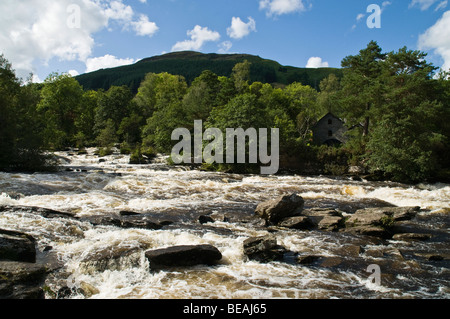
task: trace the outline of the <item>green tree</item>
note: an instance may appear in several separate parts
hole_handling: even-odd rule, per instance
[[[126,86],[112,86],[108,91],[98,96],[98,105],[96,109],[95,120],[95,128],[98,133],[105,128],[109,120],[112,120],[112,122],[116,131],[118,130],[123,118],[127,117],[130,113],[130,104],[133,97],[130,89]]]
[[[77,131],[75,138],[75,145],[78,147],[84,147],[93,144],[96,136],[94,128],[95,126],[95,119],[96,109],[98,104],[99,92],[91,90],[84,92],[80,106],[79,113],[75,120],[75,124]]]
[[[114,145],[118,140],[117,134],[116,131],[116,125],[112,119],[108,119],[106,122],[104,127],[100,132],[96,139],[97,145],[108,149],[114,146]]]
[[[183,100],[187,91],[187,85],[185,80],[182,76],[171,75],[167,73],[149,74],[140,86],[146,89],[140,90],[140,95],[136,102],[141,107],[146,108],[151,115],[147,120],[147,124],[142,128],[142,138],[144,147],[152,147],[161,152],[170,152],[172,146],[171,135],[173,130],[180,127],[185,127],[186,123],[187,115],[186,111],[183,107]],[[193,122],[189,125],[193,127]]]
[[[183,107],[187,114],[186,122],[192,125],[195,120],[202,120],[206,121],[212,109],[218,106],[220,102],[219,95],[221,88],[221,83],[219,80],[217,75],[207,69],[198,77],[192,83],[183,99]]]
[[[50,157],[43,155],[43,143],[42,139],[39,114],[37,114],[36,107],[40,99],[40,86],[35,84],[30,83],[23,85],[20,80],[16,78],[15,72],[10,64],[3,55],[0,55],[0,144],[0,170],[10,170],[31,171],[46,170],[54,167],[57,164]]]
[[[332,113],[338,116],[340,116],[342,112],[341,107],[339,101],[339,93],[341,89],[340,79],[334,74],[330,74],[329,76],[321,81],[319,86],[320,88],[320,93],[318,97],[317,102],[320,108],[327,111]]]
[[[435,69],[432,65],[425,60],[426,54],[419,51],[413,51],[403,48],[396,52],[389,52],[383,65],[383,73],[382,80],[385,87],[382,106],[372,113],[377,120],[373,126],[373,131],[369,138],[367,145],[369,165],[386,173],[390,178],[400,181],[414,182],[421,181],[431,176],[438,169],[438,158],[435,150],[437,145],[446,141],[439,123],[439,117],[444,114],[444,106],[436,98],[436,81],[432,79]]]
[[[251,63],[247,60],[243,61],[245,62],[237,63],[233,68],[231,77],[234,82],[235,86],[236,89],[238,93],[243,93],[247,92],[249,85],[250,77],[250,73]]]
[[[371,41],[368,45],[366,49],[361,50],[357,56],[348,56],[342,60],[342,66],[344,69],[344,76],[342,80],[342,104],[344,106],[344,116],[351,125],[363,123],[363,136],[369,136],[370,124],[373,110],[379,108],[382,102],[380,98],[385,87],[381,85],[380,80],[383,66],[382,63],[386,57],[379,45],[375,41]]]
[[[51,73],[44,82],[44,86],[41,92],[41,100],[37,107],[39,112],[45,117],[44,138],[44,142],[47,147],[51,149],[60,149],[73,144],[74,138],[76,131],[75,121],[78,115],[80,109],[80,105],[83,95],[83,89],[77,81],[71,76],[67,74],[60,75],[56,73]]]

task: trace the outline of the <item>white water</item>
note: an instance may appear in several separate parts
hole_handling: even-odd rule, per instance
[[[198,227],[160,230],[122,229],[111,227],[94,227],[86,222],[43,218],[39,216],[4,212],[0,214],[0,228],[24,231],[36,237],[41,251],[47,246],[52,246],[54,252],[65,266],[60,279],[75,287],[86,283],[97,289],[91,298],[361,298],[450,297],[448,264],[418,264],[417,260],[398,257],[395,251],[401,248],[427,250],[426,244],[411,244],[393,241],[386,246],[372,245],[361,239],[342,234],[314,232],[286,231],[274,233],[279,243],[296,252],[327,257],[341,257],[339,249],[356,245],[364,247],[365,254],[348,257],[348,267],[316,267],[278,262],[263,264],[247,260],[242,251],[243,241],[249,237],[269,234],[267,230],[248,227],[244,224],[220,223],[208,224],[209,228]],[[358,208],[374,205],[381,206],[381,201],[400,206],[418,206],[429,211],[422,215],[449,216],[450,186],[445,184],[408,186],[394,183],[373,183],[323,177],[285,176],[268,177],[193,171],[156,164],[142,166],[128,165],[128,156],[110,155],[103,164],[93,155],[68,156],[63,152],[58,155],[71,159],[65,166],[87,171],[63,172],[55,174],[18,174],[0,173],[0,205],[15,205],[36,206],[75,213],[77,217],[116,214],[120,211],[151,212],[163,214],[167,210],[180,210],[231,211],[237,207],[251,208],[261,202],[285,193],[296,192],[304,198],[307,206],[333,207],[350,214]],[[212,244],[222,252],[223,258],[220,265],[213,267],[202,266],[174,271],[150,272],[148,262],[143,255],[145,250],[186,244]],[[98,252],[118,249],[138,249],[138,262],[125,261],[119,268],[91,272],[83,267],[83,261]],[[368,280],[367,265],[379,262],[384,273],[381,287]],[[15,199],[5,193],[17,192],[25,196]],[[385,259],[368,254],[372,251],[381,251]],[[447,223],[443,229],[449,231]]]

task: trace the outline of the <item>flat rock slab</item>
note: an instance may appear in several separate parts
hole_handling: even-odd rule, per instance
[[[17,206],[1,205],[0,208],[0,212],[26,213],[39,215],[45,218],[75,218],[75,214],[74,214],[67,212],[62,212],[49,209],[45,208],[28,206]]]
[[[36,262],[36,243],[35,239],[31,236],[20,232],[0,229],[0,260],[4,260],[33,263]]]
[[[151,270],[158,270],[175,267],[188,267],[198,265],[213,265],[222,259],[222,254],[217,248],[211,245],[194,245],[190,246],[186,245],[187,246],[177,246],[166,248],[146,251],[145,256],[149,260]]]

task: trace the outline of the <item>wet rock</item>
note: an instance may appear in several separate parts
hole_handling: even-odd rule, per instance
[[[158,270],[176,267],[188,267],[198,265],[214,265],[222,259],[222,254],[217,248],[211,245],[193,245],[189,246],[176,246],[162,249],[150,250],[145,252],[145,257],[150,261],[150,268],[153,270]]]
[[[32,236],[19,232],[0,229],[0,260],[5,260],[23,262],[28,262],[32,263],[36,262],[36,241]]]
[[[427,259],[425,260],[432,261],[442,261],[446,260],[446,261],[450,260],[450,253],[427,253],[416,252],[414,255],[420,258]]]
[[[15,206],[3,205],[1,206],[0,207],[0,212],[24,213],[34,214],[39,215],[45,218],[67,218],[74,219],[75,215],[71,213],[67,212],[62,212],[49,209],[45,208],[28,206]]]
[[[261,203],[258,205],[255,211],[256,215],[257,215],[265,220],[267,224],[276,224],[283,219],[289,217],[298,216],[302,211],[304,207],[304,199],[296,194],[291,194],[278,197],[278,198]]]
[[[80,289],[82,294],[87,298],[89,298],[100,293],[99,289],[92,285],[86,282],[82,281],[80,284]]]
[[[8,261],[0,261],[0,299],[44,299],[44,292],[42,288],[43,283],[47,274],[46,268],[42,265],[31,263]]]
[[[282,220],[278,225],[278,226],[287,228],[291,229],[304,230],[309,230],[311,229],[315,226],[307,216],[296,216],[294,217],[289,217]]]
[[[325,268],[329,268],[336,267],[342,264],[343,260],[344,259],[340,257],[336,257],[332,256],[334,257],[325,257],[321,258],[320,266]]]
[[[130,211],[120,211],[119,214],[121,216],[137,216],[141,214],[136,212]]]
[[[310,255],[300,255],[298,256],[297,257],[297,263],[303,265],[309,265],[315,263],[321,258],[320,256]]]
[[[141,249],[137,247],[131,249],[128,247],[107,247],[103,249],[87,255],[80,263],[80,268],[83,273],[90,274],[107,270],[121,270],[139,266],[141,262]]]
[[[316,208],[314,209],[307,209],[302,211],[301,215],[307,217],[309,222],[313,227],[314,229],[330,231],[334,231],[339,229],[343,225],[344,219],[341,213],[335,210],[331,209],[326,209]]]
[[[280,261],[284,259],[284,254],[288,252],[283,246],[278,245],[276,238],[271,235],[260,237],[252,237],[245,240],[243,245],[244,253],[250,260],[254,260],[260,262],[265,263],[273,261]]]
[[[389,239],[392,237],[392,233],[387,229],[381,226],[374,226],[370,225],[366,226],[346,227],[345,231],[351,234],[378,237],[384,239]]]
[[[80,220],[88,222],[95,226],[110,226],[121,227],[121,218],[116,216],[106,216],[100,215],[102,216],[92,216],[84,217]]]
[[[199,223],[202,224],[210,223],[214,223],[215,221],[211,216],[205,215],[201,215],[199,218]]]
[[[409,220],[416,216],[419,211],[420,211],[420,207],[387,207],[385,208],[368,208],[356,211],[346,222],[347,226],[359,226],[363,225],[384,226],[394,226],[389,224],[399,221]]]
[[[147,216],[138,216],[134,215],[132,216],[126,216],[121,218],[121,222],[120,227],[125,228],[135,228],[146,229],[157,230],[162,228],[163,226],[157,221],[153,220]]]
[[[106,216],[103,215],[99,216],[91,216],[85,217],[80,220],[85,221],[90,223],[95,226],[111,226],[129,229],[129,228],[133,228],[154,230],[158,230],[162,228],[167,225],[171,225],[172,221],[168,221],[156,219],[149,215],[143,214],[124,214],[122,212],[121,216],[110,215]]]
[[[420,210],[420,207],[386,207],[384,208],[368,208],[356,211],[354,214],[349,217],[345,223],[346,231],[352,233],[356,233],[364,235],[375,236],[385,238],[391,238],[393,234],[393,230],[397,222],[401,221],[410,220],[415,217]]]
[[[345,257],[351,257],[355,258],[359,256],[362,252],[363,250],[360,245],[356,245],[348,244],[350,245],[345,245],[334,250],[334,254],[335,253],[340,256]]]
[[[400,234],[395,234],[392,238],[392,239],[397,240],[412,240],[423,241],[428,240],[432,238],[432,236],[431,234],[419,233],[398,233]]]

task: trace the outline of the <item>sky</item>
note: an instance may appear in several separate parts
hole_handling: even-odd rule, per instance
[[[34,82],[41,82],[53,72],[76,75],[101,69],[134,63],[144,58],[176,51],[191,50],[206,53],[246,53],[277,61],[283,65],[299,67],[340,67],[342,59],[349,55],[355,55],[372,40],[376,40],[384,52],[396,51],[403,47],[428,53],[427,60],[439,68],[450,69],[450,6],[446,0],[233,0],[0,0],[0,51],[12,64],[18,76],[25,80],[32,73]]]

